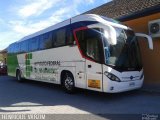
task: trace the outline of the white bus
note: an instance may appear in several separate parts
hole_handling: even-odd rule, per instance
[[[30,35],[23,38],[19,41],[12,44],[8,47],[8,57],[7,61],[8,67],[8,75],[16,77],[18,81],[22,81],[24,79],[47,82],[51,83],[60,84],[64,87],[66,91],[73,92],[76,88],[80,88],[104,92],[111,93],[115,93],[120,92],[127,91],[140,88],[142,86],[144,78],[143,69],[141,61],[140,51],[137,38],[136,36],[144,37],[147,38],[149,44],[149,48],[153,50],[153,46],[152,39],[148,35],[137,33],[136,35],[132,30],[132,29],[112,19],[105,17],[92,14],[86,14],[77,16],[55,25]]]

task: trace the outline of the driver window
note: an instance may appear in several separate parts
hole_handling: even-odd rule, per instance
[[[99,61],[99,50],[98,45],[99,47],[98,42],[99,41],[95,38],[91,38],[93,39],[87,39],[86,43],[87,41],[87,46],[86,44],[87,47],[86,54],[88,57],[92,57],[90,58],[97,60],[95,61]]]
[[[102,47],[101,46],[101,36],[100,29],[88,29],[84,30],[78,31],[76,35],[77,35],[79,41],[81,52],[82,50],[83,54],[89,58],[99,62],[100,60],[101,62],[101,52],[100,52]]]

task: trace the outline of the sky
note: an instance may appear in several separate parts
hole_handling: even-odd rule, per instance
[[[112,0],[3,0],[3,3],[1,0],[0,5],[0,50],[2,50],[6,48],[10,44],[14,42],[19,40],[25,36],[33,33],[48,27],[57,23],[65,20],[74,16],[85,12],[89,10],[99,6]]]

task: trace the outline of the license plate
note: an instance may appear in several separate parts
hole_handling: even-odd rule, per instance
[[[135,82],[131,82],[130,81],[129,86],[135,86]]]
[[[88,80],[88,87],[100,89],[100,80]]]

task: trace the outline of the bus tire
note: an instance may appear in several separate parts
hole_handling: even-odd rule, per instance
[[[64,89],[66,92],[71,94],[75,92],[75,84],[73,75],[69,72],[65,72],[64,74],[63,72],[62,79],[62,85]]]
[[[17,70],[16,75],[17,81],[19,82],[23,82],[23,79],[22,79],[20,70]]]

